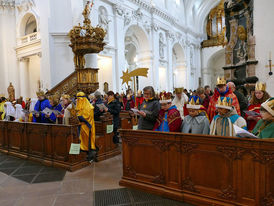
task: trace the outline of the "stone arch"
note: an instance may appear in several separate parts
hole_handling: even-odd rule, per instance
[[[136,69],[134,68],[142,67],[146,67],[150,68],[149,71],[148,78],[140,77],[138,80],[137,84],[141,86],[145,85],[150,84],[148,79],[152,80],[153,76],[152,77],[153,74],[151,70],[151,49],[149,39],[145,31],[141,26],[137,25],[133,24],[135,25],[131,25],[126,29],[125,34],[125,58],[128,64],[130,71]],[[138,87],[138,89],[143,89],[140,87]]]
[[[17,25],[17,36],[23,36],[27,35],[31,33],[37,32],[39,31],[39,27],[38,20],[36,16],[33,12],[27,12],[19,18]]]
[[[207,84],[211,86],[211,88],[213,88],[215,87],[216,81],[218,76],[224,76],[224,72],[223,67],[225,64],[225,49],[223,48],[221,48],[210,55],[207,62],[206,63],[207,72],[209,75],[209,79],[208,77],[206,85]]]
[[[137,25],[131,25],[126,29],[125,36],[125,41],[127,37],[129,37],[133,36],[133,40],[136,47],[137,45],[137,49],[140,53],[140,51],[148,51],[150,49],[150,45],[148,36],[145,31],[141,26]]]
[[[173,46],[172,51],[172,59],[173,77],[173,83],[174,81],[173,87],[186,87],[187,83],[186,79],[187,75],[187,70],[185,58],[185,53],[182,47],[179,43],[175,43]]]

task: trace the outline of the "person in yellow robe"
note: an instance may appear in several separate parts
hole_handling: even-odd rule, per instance
[[[6,100],[4,96],[2,95],[0,95],[0,120],[4,120],[5,116],[5,111],[4,107],[5,101]]]
[[[77,116],[80,122],[79,131],[81,144],[80,145],[81,150],[86,151],[88,155],[87,159],[89,160],[87,161],[97,161],[96,156],[95,135],[95,131],[94,112],[94,108],[90,103],[87,98],[84,92],[78,92],[76,98],[77,96],[77,101],[76,106]]]

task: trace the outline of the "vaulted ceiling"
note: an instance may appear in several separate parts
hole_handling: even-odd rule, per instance
[[[196,31],[200,33],[203,33],[204,28],[204,24],[207,16],[211,9],[215,7],[220,1],[221,0],[182,0],[183,4],[184,2],[184,7],[187,20],[189,17],[189,13],[191,13],[191,19],[192,17],[194,21],[194,25],[193,25]]]

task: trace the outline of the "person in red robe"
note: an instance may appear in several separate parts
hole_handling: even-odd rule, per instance
[[[142,95],[142,91],[140,90],[138,90],[137,94],[135,107],[139,109],[140,109],[140,107],[142,104],[144,100],[143,96]]]
[[[266,84],[264,83],[258,82],[255,87],[255,91],[252,95],[250,102],[250,104],[248,107],[247,111],[245,115],[245,119],[247,120],[247,127],[249,131],[252,131],[256,125],[259,120],[261,119],[260,110],[261,104],[271,97],[270,96],[266,91]]]
[[[240,115],[240,108],[238,100],[236,96],[232,91],[226,84],[226,82],[225,78],[222,78],[218,77],[215,90],[213,96],[211,97],[207,112],[207,113],[211,122],[213,118],[216,114],[217,116],[216,110],[216,106],[219,97],[230,97],[232,100],[232,106],[234,106],[238,114]]]
[[[153,129],[154,131],[171,132],[180,132],[181,128],[182,121],[180,113],[177,109],[175,105],[172,105],[171,94],[169,93],[162,93],[162,95],[160,97],[160,101],[161,109],[159,112],[159,114]]]
[[[129,93],[125,99],[124,97],[124,110],[128,111],[132,108],[134,108],[135,104],[133,99],[131,95]]]

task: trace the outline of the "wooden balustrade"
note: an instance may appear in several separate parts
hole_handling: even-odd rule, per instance
[[[249,206],[261,205],[266,206],[273,205],[274,197],[274,140],[264,140],[214,136],[173,133],[157,132],[137,130],[119,130],[123,141],[123,175],[119,185],[136,188],[160,195],[198,205],[244,205]]]

